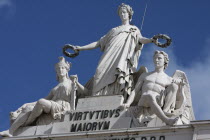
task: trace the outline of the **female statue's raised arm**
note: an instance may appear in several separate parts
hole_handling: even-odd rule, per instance
[[[76,50],[80,51],[85,50],[89,50],[94,49],[100,46],[99,45],[98,41],[97,40],[96,42],[94,42],[84,46],[76,46]]]
[[[139,43],[144,44],[153,43],[155,40],[151,38],[152,39],[144,37],[143,37],[141,33],[142,32],[137,33],[139,34],[138,37],[138,42],[141,42]]]
[[[140,36],[139,38],[139,42],[143,44],[146,44],[154,42],[154,39],[152,39]]]

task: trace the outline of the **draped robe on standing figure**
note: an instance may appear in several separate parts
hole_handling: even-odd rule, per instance
[[[96,70],[96,72],[93,79],[92,95],[94,96],[101,95],[110,95],[119,94],[121,95],[130,94],[131,89],[133,85],[133,80],[132,73],[136,72],[137,67],[139,58],[141,53],[141,50],[143,47],[141,43],[139,43],[138,38],[141,34],[139,30],[136,26],[130,25],[122,25],[112,29],[104,36],[98,42],[101,49],[102,52],[103,50],[103,55],[102,55]]]

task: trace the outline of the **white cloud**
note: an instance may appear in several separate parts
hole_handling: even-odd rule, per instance
[[[9,0],[0,0],[0,7],[5,6],[10,6],[11,5],[11,1]]]
[[[12,2],[11,0],[0,0],[0,19],[2,17],[7,18],[11,18],[15,13],[15,6]]]
[[[192,100],[193,101],[193,105],[195,116],[197,120],[209,120],[210,118],[210,108],[209,110],[210,102],[210,55],[207,54],[207,52],[210,52],[209,48],[210,44],[210,37],[207,41],[203,51],[202,54],[197,55],[197,57],[201,56],[206,58],[204,59],[206,60],[201,61],[198,59],[195,61],[189,66],[182,66],[178,63],[177,62],[176,58],[177,58],[173,53],[173,46],[166,49],[160,49],[156,47],[150,46],[152,47],[149,46],[150,49],[143,50],[140,62],[140,66],[141,65],[147,66],[149,71],[150,71],[154,70],[152,57],[155,50],[162,50],[168,53],[170,59],[169,63],[169,67],[167,68],[166,72],[168,75],[172,75],[177,69],[184,71],[186,74],[190,84]]]
[[[195,62],[189,68],[185,68],[184,71],[186,71],[188,75],[188,78],[190,83],[193,100],[194,110],[195,114],[196,112],[197,119],[210,119],[210,108],[209,110],[210,102],[210,57],[208,56],[204,62]]]

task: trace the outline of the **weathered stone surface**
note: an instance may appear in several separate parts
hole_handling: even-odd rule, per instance
[[[130,128],[131,122],[131,118],[129,117],[122,117],[117,120],[116,121],[111,127],[111,129],[117,129],[126,128]]]
[[[14,136],[31,136],[35,135],[37,127],[38,126],[29,126],[27,127],[20,127],[16,132],[15,130]]]
[[[57,123],[54,123],[53,125],[51,134],[56,134],[69,133],[70,131],[70,127],[71,123],[69,122],[61,122]]]
[[[119,106],[123,104],[124,97],[123,99],[122,95],[115,95],[113,96],[96,96],[88,98],[82,98],[78,100],[77,108],[75,109],[80,110],[92,110],[109,109],[115,109],[119,107]]]
[[[62,120],[65,121],[70,121],[70,114],[64,114],[66,115],[62,116]]]
[[[149,127],[151,128],[146,127],[142,128],[118,129],[99,131],[78,132],[72,133],[65,133],[55,134],[36,136],[20,136],[8,138],[1,138],[4,140],[26,140],[43,139],[64,140],[95,140],[119,140],[117,139],[124,140],[209,140],[210,138],[210,121],[194,121],[187,125],[182,125],[170,127],[171,126],[157,127]]]
[[[147,127],[155,127],[153,126],[158,127],[165,126],[166,125],[162,120],[157,117],[153,118],[147,125]]]
[[[51,124],[45,125],[41,125],[37,126],[36,134],[34,135],[40,135],[51,134],[53,124],[52,126],[52,122]]]
[[[129,117],[122,117],[118,118],[109,118],[105,119],[91,120],[87,120],[73,121],[69,122],[67,121],[59,123],[55,123],[53,124],[53,128],[51,134],[67,133],[71,132],[75,132],[92,131],[96,131],[107,130],[116,129],[129,128],[130,126],[131,118]]]

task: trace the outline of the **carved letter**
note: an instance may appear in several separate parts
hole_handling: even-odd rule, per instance
[[[92,130],[97,130],[97,122],[93,122],[92,126]]]
[[[71,132],[76,132],[76,130],[77,124],[72,124],[71,127]]]
[[[118,109],[116,111],[115,117],[119,117],[120,115],[120,111],[122,110]]]
[[[104,125],[103,129],[106,130],[104,129],[109,129],[110,121],[107,122],[106,120],[104,123]]]
[[[104,122],[98,122],[99,128],[100,131],[102,127]]]
[[[95,112],[96,111],[90,111],[89,118],[92,119]]]
[[[86,120],[87,113],[89,113],[89,111],[85,111],[84,114],[83,120]]]
[[[74,115],[75,117],[75,111],[74,113],[70,113],[70,120],[71,122],[74,116],[74,121],[75,119]]]

